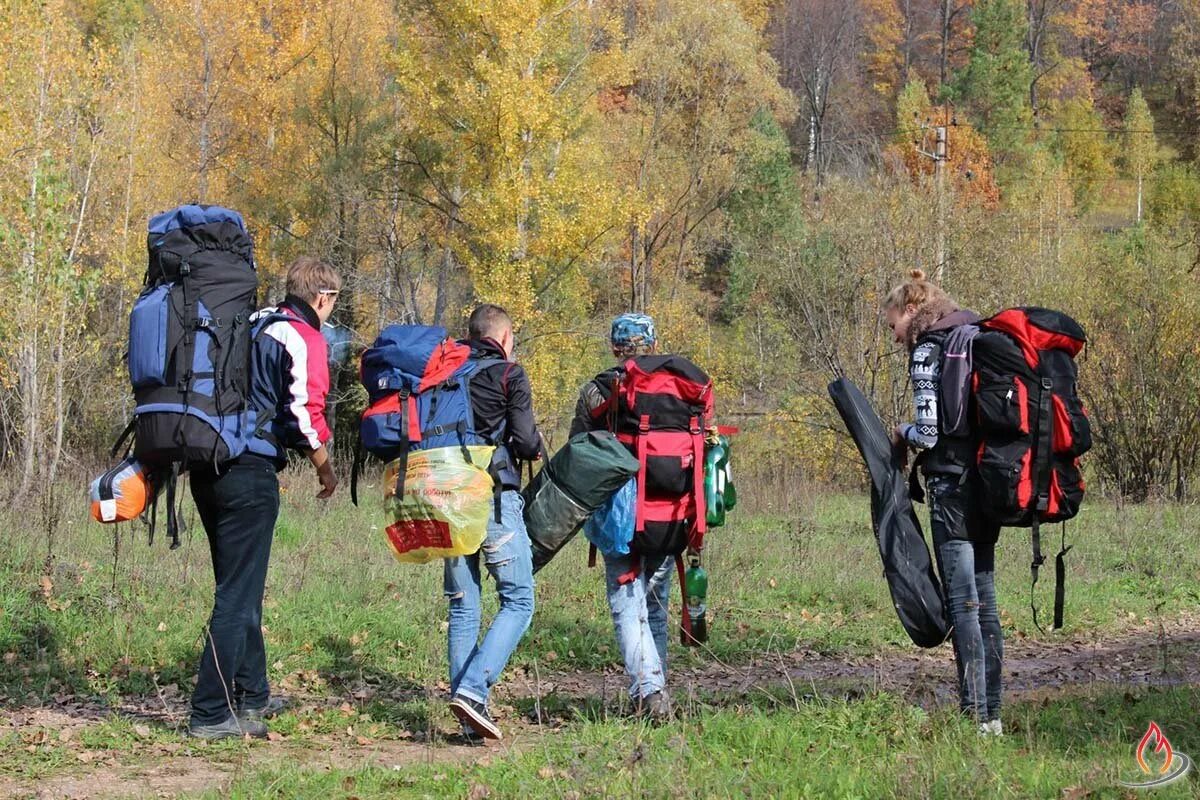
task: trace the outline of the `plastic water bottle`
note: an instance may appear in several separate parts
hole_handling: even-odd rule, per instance
[[[706,521],[709,526],[718,527],[724,525],[726,506],[723,490],[725,482],[727,463],[727,440],[722,436],[720,441],[708,448],[705,455],[704,472],[704,484],[706,508]]]
[[[708,583],[707,573],[700,564],[699,555],[692,555],[684,577],[687,594],[687,610],[691,627],[691,638],[686,631],[681,631],[681,645],[686,646],[694,646],[707,641],[706,602]]]
[[[721,439],[725,452],[722,467],[722,474],[721,491],[724,510],[727,512],[735,507],[737,503],[736,489],[732,477],[731,465],[732,459],[731,443],[727,437],[722,435]]]

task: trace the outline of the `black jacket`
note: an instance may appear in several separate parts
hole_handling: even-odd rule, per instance
[[[471,376],[470,393],[476,432],[506,448],[511,458],[522,461],[537,460],[541,455],[541,437],[534,420],[529,379],[522,366],[506,359],[503,349],[491,339],[466,341],[471,348],[471,359],[491,361]],[[509,464],[510,469],[501,471],[505,488],[519,488],[519,475],[514,464]]]

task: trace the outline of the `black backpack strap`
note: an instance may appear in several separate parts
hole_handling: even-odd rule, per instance
[[[1053,629],[1061,629],[1063,625],[1065,598],[1065,557],[1072,547],[1065,544],[1066,521],[1062,525],[1062,539],[1059,552],[1056,556],[1055,570],[1056,574],[1055,597]]]
[[[114,443],[110,453],[110,457],[115,457],[121,449],[124,444],[131,438],[136,429],[137,420],[135,415],[129,422],[119,435]],[[127,456],[129,451],[127,448],[126,454]],[[132,444],[129,445],[131,450]]]
[[[1041,550],[1040,525],[1040,516],[1035,512],[1031,527],[1031,542],[1032,550],[1031,573],[1030,604],[1033,622],[1038,631],[1044,633],[1044,630],[1039,623],[1035,597],[1035,589],[1039,575],[1039,568],[1046,562]]]
[[[170,549],[174,550],[180,548],[178,512],[175,503],[175,499],[180,471],[180,464],[174,463],[168,478],[166,499],[167,509],[167,532],[171,540]]]
[[[1035,627],[1043,631],[1037,619],[1037,611],[1034,601],[1033,594],[1038,578],[1038,570],[1045,562],[1045,557],[1041,550],[1040,527],[1041,515],[1048,510],[1050,485],[1053,469],[1050,460],[1052,449],[1052,411],[1053,384],[1050,378],[1040,375],[1038,385],[1038,412],[1034,427],[1031,456],[1032,482],[1035,495],[1035,506],[1032,513],[1031,539],[1032,549],[1031,574],[1031,607]]]
[[[363,452],[361,434],[356,437],[352,467],[350,485],[350,494],[352,502],[356,507],[358,505],[357,486],[359,473],[362,466],[364,457]]]

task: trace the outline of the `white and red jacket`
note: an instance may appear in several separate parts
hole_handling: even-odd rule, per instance
[[[256,314],[251,359],[251,398],[258,415],[258,434],[250,441],[249,452],[275,460],[280,465],[286,462],[286,449],[316,450],[332,437],[325,416],[326,397],[330,386],[327,345],[321,331],[321,323],[316,313],[307,302],[290,294],[279,307],[264,309]]]

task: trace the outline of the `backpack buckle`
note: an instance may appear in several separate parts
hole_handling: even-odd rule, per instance
[[[1044,390],[1049,391],[1053,390],[1053,383],[1051,379],[1047,377],[1043,377],[1041,380],[1041,385]]]
[[[447,431],[446,431],[445,427],[439,424],[426,432],[435,436],[440,436],[445,435]]]

